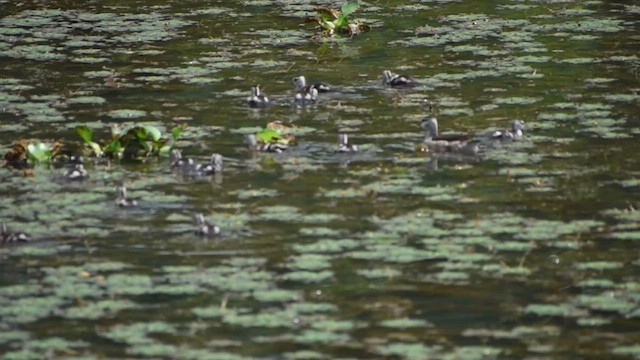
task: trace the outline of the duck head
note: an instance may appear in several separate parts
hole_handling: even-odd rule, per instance
[[[257,148],[258,143],[256,134],[246,134],[245,137],[244,142],[251,147],[255,148],[256,146]]]
[[[519,120],[514,120],[512,123],[512,129],[514,134],[519,137],[522,136],[523,131],[525,128],[525,124],[523,120],[521,120],[517,119]]]
[[[386,83],[388,83],[393,79],[395,75],[389,70],[384,70],[383,73],[383,81]]]
[[[211,157],[211,165],[212,165],[215,172],[218,173],[222,171],[223,167],[223,158],[220,154],[214,153]]]
[[[301,75],[302,76],[294,77],[292,80],[292,84],[295,86],[296,90],[300,90],[306,87],[306,79],[305,77]]]
[[[427,134],[427,138],[432,138],[438,136],[438,123],[436,118],[432,116],[428,116],[421,121],[421,127],[426,130]]]

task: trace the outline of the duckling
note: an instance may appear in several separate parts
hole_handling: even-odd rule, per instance
[[[170,154],[171,168],[179,170],[187,170],[193,167],[194,163],[193,159],[183,157],[181,151],[177,149],[173,149]]]
[[[259,144],[257,138],[255,134],[246,134],[245,137],[245,143],[247,143],[252,150],[256,150],[262,152],[268,152],[281,153],[288,149],[288,145],[279,143],[269,143]]]
[[[214,236],[219,235],[221,231],[219,227],[211,223],[205,219],[203,213],[195,213],[194,217],[197,227],[195,231],[196,234],[202,236]]]
[[[266,95],[262,93],[260,89],[260,85],[256,85],[252,87],[252,91],[251,96],[247,97],[246,101],[249,107],[254,108],[264,108],[270,105],[269,99]]]
[[[0,243],[5,244],[10,243],[27,242],[32,240],[31,236],[25,233],[21,232],[9,232],[7,228],[5,223],[0,223]]]
[[[349,152],[356,152],[359,150],[357,145],[349,144],[348,135],[344,133],[340,133],[339,135],[338,133],[338,148],[336,152],[344,153]]]
[[[67,170],[63,175],[63,178],[70,181],[80,181],[85,179],[89,177],[89,175],[85,168],[83,164],[79,163],[78,163],[73,167],[75,168]]]
[[[120,207],[135,207],[139,204],[138,203],[136,199],[130,198],[127,195],[127,190],[125,186],[119,186],[116,188],[117,196],[116,201],[116,205]]]
[[[425,129],[427,133],[423,142],[429,151],[436,152],[461,152],[473,154],[477,154],[479,150],[477,144],[470,141],[470,137],[465,134],[449,134],[439,135],[437,119],[433,116],[429,116],[421,121],[421,127]]]
[[[490,135],[493,139],[508,140],[517,140],[523,137],[523,129],[525,128],[525,124],[523,120],[513,120],[512,125],[512,130],[505,129],[496,131]]]
[[[317,101],[318,91],[317,89],[312,87],[307,90],[309,91],[304,91],[296,93],[294,100],[294,104],[297,105],[311,105],[315,103]]]
[[[312,88],[317,90],[319,93],[323,93],[330,92],[331,90],[330,86],[326,84],[322,83],[311,84],[307,85],[305,76],[300,75],[302,76],[294,77],[292,80],[293,85],[295,86],[295,90],[301,93],[309,93]]]
[[[199,175],[212,175],[216,173],[221,173],[223,169],[223,157],[219,154],[215,153],[211,155],[211,159],[209,163],[200,164],[196,165],[194,171]]]
[[[395,74],[388,70],[383,70],[383,81],[385,85],[392,87],[409,87],[416,86],[417,82],[410,77],[406,75],[401,75]]]

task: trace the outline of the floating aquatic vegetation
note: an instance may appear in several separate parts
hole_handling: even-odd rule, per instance
[[[30,165],[32,166],[38,164],[50,164],[60,152],[62,148],[62,144],[58,143],[48,144],[40,142],[23,140],[18,140],[13,146],[11,150],[7,151],[4,155],[4,159],[7,165],[17,168],[22,168]]]
[[[307,244],[295,244],[293,247],[294,250],[301,253],[338,253],[355,248],[359,246],[359,242],[355,240],[351,239],[334,240],[328,239],[324,239],[313,243]]]
[[[111,126],[111,140],[104,142],[102,146],[93,140],[94,135],[93,130],[86,126],[79,126],[75,128],[78,134],[90,148],[94,156],[99,157],[105,156],[113,158],[134,158],[166,154],[170,151],[185,127],[181,126],[174,127],[171,131],[171,138],[163,138],[160,130],[156,127],[152,125],[135,125],[123,128],[116,124]]]
[[[425,320],[419,319],[411,319],[406,317],[404,318],[400,318],[387,320],[380,322],[380,325],[385,327],[402,329],[409,328],[429,328],[435,326],[429,322]]]
[[[351,338],[348,334],[338,333],[329,331],[309,330],[304,330],[301,334],[297,335],[294,340],[296,342],[308,344],[316,344],[320,343],[325,344],[340,344],[349,342]]]
[[[380,354],[386,356],[398,356],[405,359],[423,359],[426,357],[440,357],[441,346],[436,345],[431,347],[421,343],[406,343],[394,342],[383,345],[380,345],[375,348],[375,351]]]
[[[318,8],[316,19],[315,19],[327,35],[331,36],[335,34],[342,34],[350,36],[358,35],[371,29],[368,26],[362,22],[352,22],[347,17],[359,9],[359,3],[352,1],[346,1],[339,10],[331,8]]]
[[[118,312],[122,310],[134,308],[136,306],[133,302],[126,300],[103,300],[93,303],[82,304],[82,306],[72,307],[65,309],[64,317],[72,319],[97,319],[115,315]]]

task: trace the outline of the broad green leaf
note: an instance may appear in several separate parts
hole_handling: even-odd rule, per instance
[[[93,132],[89,127],[85,126],[78,126],[77,128],[76,126],[76,131],[81,138],[87,143],[91,143],[93,138]]]
[[[159,141],[161,138],[161,133],[159,129],[154,126],[148,125],[146,126],[144,126],[147,136],[149,136],[150,135],[153,141]]]
[[[40,142],[36,144],[29,144],[27,148],[30,160],[40,163],[45,162],[50,162],[52,157],[52,149],[50,145],[46,144]]]
[[[280,133],[277,131],[273,129],[264,129],[264,130],[256,134],[259,140],[263,141],[261,142],[267,143],[276,142],[280,137]]]
[[[140,127],[133,127],[128,133],[133,134],[136,139],[140,141],[144,141],[148,140],[148,134],[146,128]]]
[[[346,18],[348,16],[357,10],[359,6],[357,2],[347,2],[343,4],[341,8],[342,16]]]

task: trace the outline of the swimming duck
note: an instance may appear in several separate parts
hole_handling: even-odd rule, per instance
[[[249,107],[254,108],[264,108],[270,105],[268,97],[262,93],[260,89],[260,85],[256,85],[252,87],[252,91],[251,96],[247,97],[246,101]]]
[[[463,152],[477,155],[478,149],[477,143],[470,142],[470,137],[465,134],[449,134],[439,135],[437,119],[433,116],[429,116],[421,121],[421,127],[425,129],[427,133],[424,140],[424,144],[430,152]]]
[[[179,170],[187,170],[191,168],[195,165],[193,159],[183,157],[181,151],[177,149],[173,149],[170,154],[171,168]]]
[[[331,89],[329,85],[322,83],[311,84],[307,85],[305,76],[301,76],[292,78],[292,82],[295,87],[296,91],[303,93],[308,93],[312,89],[316,89],[320,93],[325,93],[331,91]]]
[[[136,199],[130,198],[127,195],[127,190],[125,186],[118,186],[116,189],[117,194],[116,201],[116,205],[120,207],[135,207],[139,204],[138,203]]]
[[[210,175],[222,172],[223,168],[223,157],[219,154],[215,153],[211,155],[211,159],[209,163],[200,164],[196,165],[194,171],[199,175]]]
[[[297,105],[311,105],[315,103],[317,101],[318,91],[317,89],[312,87],[307,90],[309,91],[304,91],[296,93],[294,100],[294,104]]]
[[[75,164],[74,168],[72,169],[67,170],[63,175],[64,179],[72,181],[78,181],[83,180],[89,177],[89,175],[84,166],[82,163],[77,163],[79,164]]]
[[[357,145],[349,144],[348,135],[344,133],[340,133],[339,135],[338,133],[338,148],[336,152],[346,153],[347,152],[356,152],[359,150]]]
[[[217,226],[211,223],[205,219],[203,213],[195,213],[194,217],[197,227],[195,231],[196,234],[202,236],[215,236],[220,234],[220,228]]]
[[[288,145],[280,143],[269,143],[259,144],[257,138],[256,134],[246,134],[245,137],[245,143],[247,143],[252,150],[256,150],[262,152],[268,152],[281,153],[288,149]]]
[[[7,228],[5,223],[0,223],[0,243],[5,244],[9,243],[26,242],[33,240],[28,234],[21,232],[10,232]]]
[[[522,138],[524,127],[525,129],[525,124],[523,120],[513,120],[512,125],[512,130],[505,129],[496,131],[490,135],[493,139],[516,140]]]
[[[417,82],[410,77],[406,75],[401,75],[395,74],[388,70],[383,70],[383,81],[385,85],[392,87],[407,87],[416,86]]]

